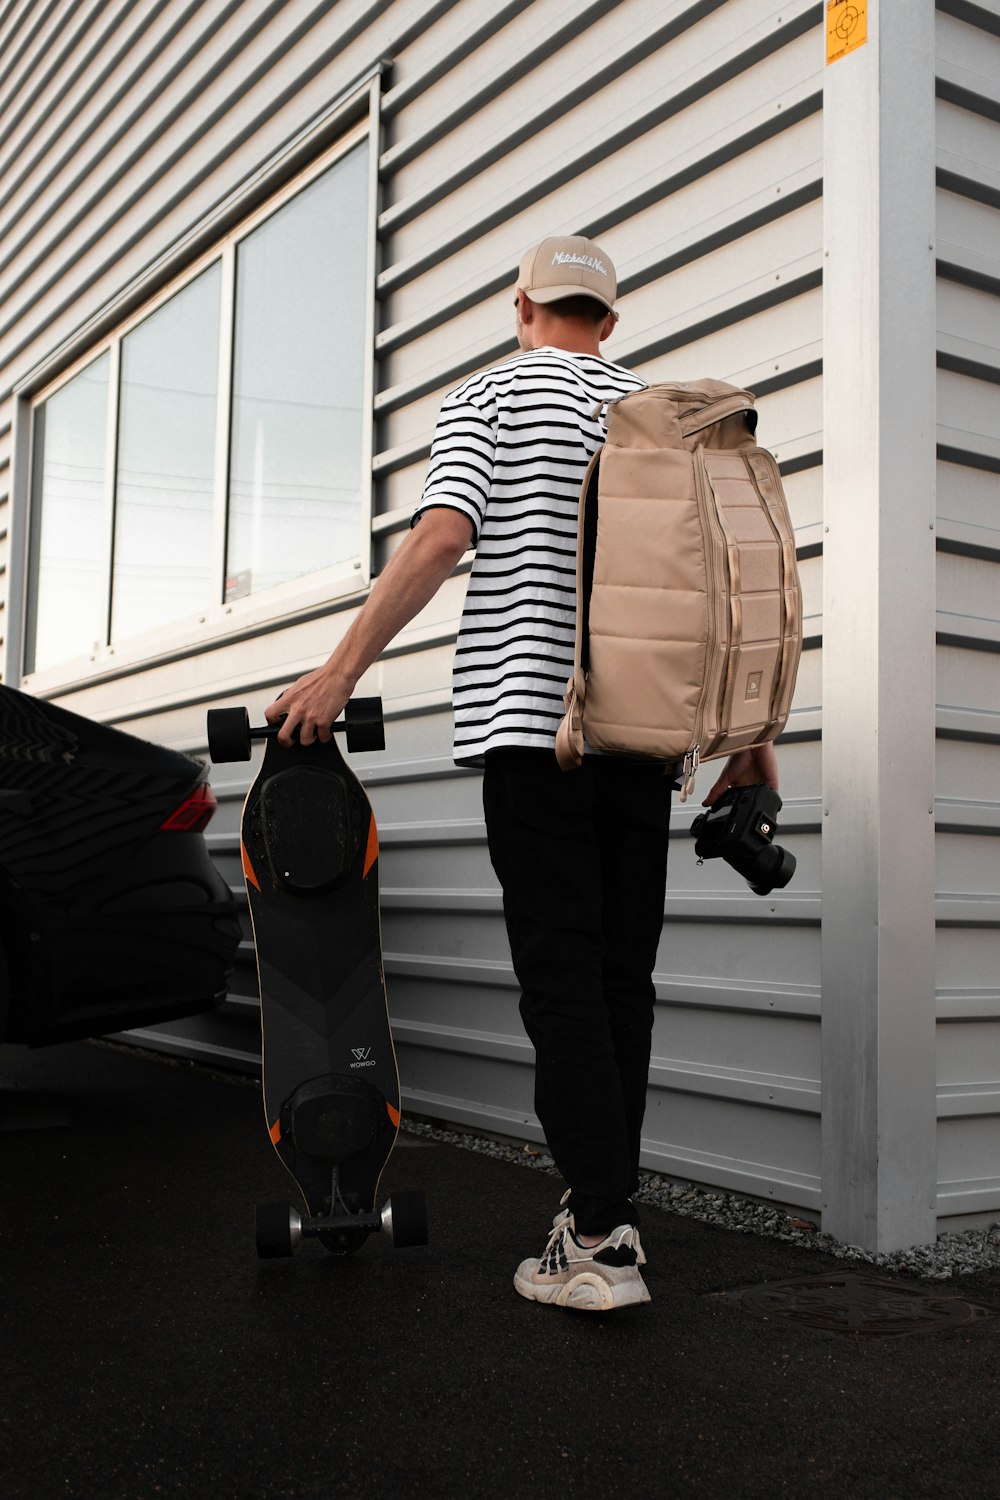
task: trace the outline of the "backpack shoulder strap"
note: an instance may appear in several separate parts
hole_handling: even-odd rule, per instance
[[[584,757],[584,739],[582,717],[585,688],[585,678],[581,669],[576,668],[568,684],[564,700],[566,710],[557,730],[555,750],[557,760],[561,770],[568,771],[580,768]]]
[[[577,580],[574,667],[573,675],[568,681],[564,698],[565,714],[558,728],[555,749],[559,766],[566,771],[578,768],[582,764],[584,749],[582,718],[586,689],[586,676],[589,665],[589,612],[596,540],[599,466],[603,444],[592,456],[581,485],[578,519],[576,576]]]

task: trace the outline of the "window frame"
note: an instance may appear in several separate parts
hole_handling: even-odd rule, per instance
[[[378,110],[372,108],[358,121],[205,249],[37,390],[25,402],[28,443],[23,632],[18,655],[18,681],[38,697],[125,674],[280,627],[362,599],[371,584],[373,480],[378,138]],[[226,603],[224,596],[232,434],[232,393],[235,344],[236,262],[238,245],[354,149],[368,142],[367,174],[364,355],[360,468],[361,482],[357,556]],[[122,340],[215,264],[221,265],[220,309],[211,563],[215,600],[209,607],[114,644],[111,640],[113,541],[121,401]],[[35,614],[38,599],[36,498],[40,481],[35,446],[38,411],[44,404],[107,352],[109,361],[102,551],[104,642],[54,666],[25,673],[26,646],[36,633]]]

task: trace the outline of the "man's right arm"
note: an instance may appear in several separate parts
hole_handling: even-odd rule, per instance
[[[291,744],[297,729],[299,743],[327,742],[331,736],[330,727],[339,716],[360,678],[397,634],[420,612],[436,593],[473,541],[473,523],[462,511],[440,506],[425,511],[374,583],[370,595],[338,646],[321,667],[302,676],[264,711],[269,724],[284,719],[278,738],[282,743]]]

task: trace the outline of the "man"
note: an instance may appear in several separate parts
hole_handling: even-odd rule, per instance
[[[586,465],[605,437],[604,405],[645,384],[635,373],[603,359],[599,348],[615,328],[616,275],[611,260],[597,244],[578,236],[547,239],[523,257],[515,297],[518,355],[464,382],[443,402],[422,497],[410,533],[372,588],[369,599],[325,665],[296,682],[265,711],[271,723],[285,717],[279,739],[324,740],[359,679],[399,630],[429,601],[470,545],[476,548],[456,649],[454,677],[455,758],[481,767],[490,857],[500,882],[523,1020],[536,1052],[536,1108],[550,1151],[569,1188],[540,1258],[525,1259],[515,1274],[515,1289],[528,1299],[587,1310],[606,1310],[650,1300],[639,1267],[645,1263],[634,1205],[655,996],[651,978],[663,917],[672,768],[654,762],[587,754],[580,770],[562,773],[553,754],[564,689],[573,667],[578,496]],[[712,802],[732,783],[777,780],[773,752],[769,747],[732,757],[706,800]]]

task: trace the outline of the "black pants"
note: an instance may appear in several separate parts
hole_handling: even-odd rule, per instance
[[[663,920],[671,782],[661,766],[588,755],[579,771],[562,772],[551,751],[510,749],[491,752],[486,757],[484,804],[491,860],[503,890],[505,916],[515,972],[522,989],[521,1016],[536,1053],[535,1106],[552,1156],[571,1189],[577,1231],[594,1235],[637,1219],[630,1197],[637,1185],[641,1127],[645,1105],[654,1003],[652,973]]]

